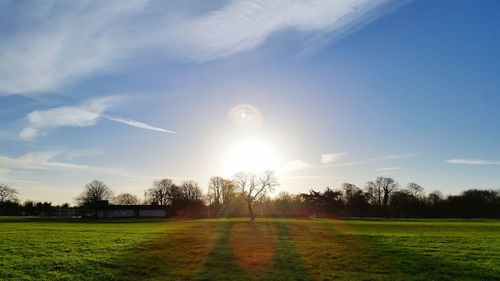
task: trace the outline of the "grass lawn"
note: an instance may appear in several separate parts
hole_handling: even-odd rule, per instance
[[[339,220],[317,219],[259,219],[251,223],[246,219],[212,219],[206,220],[146,219],[90,220],[68,219],[60,220],[0,217],[0,280],[259,280],[488,280],[500,280],[500,221],[490,220]]]

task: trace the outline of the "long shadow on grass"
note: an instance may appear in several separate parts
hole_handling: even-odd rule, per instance
[[[386,275],[389,272],[386,264],[380,262],[379,257],[375,254],[357,238],[352,236],[340,235],[332,230],[328,224],[323,220],[294,220],[289,223],[292,236],[293,242],[311,275],[315,280],[387,280]]]
[[[255,221],[242,221],[235,223],[232,227],[230,237],[230,243],[239,266],[247,272],[254,272],[251,274],[260,274],[266,270],[273,261],[275,253],[278,238],[276,225],[272,221],[268,220],[259,220]]]
[[[212,248],[215,240],[214,231],[217,227],[219,221],[207,220],[173,220],[165,223],[164,229],[140,245],[136,246],[134,250],[130,252],[128,256],[123,258],[121,270],[109,280],[193,280],[200,267],[204,264],[209,252]]]
[[[231,221],[227,221],[222,223],[218,230],[218,236],[217,241],[212,251],[209,255],[203,268],[199,273],[196,279],[199,280],[297,280],[312,280],[301,260],[291,241],[286,223],[280,222],[274,223],[277,229],[278,240],[273,257],[272,261],[263,272],[245,271],[238,263],[230,239],[231,229],[235,223]],[[255,224],[260,222],[247,222]]]
[[[217,238],[215,244],[206,261],[202,269],[198,274],[196,278],[198,280],[249,280],[249,278],[245,275],[243,270],[237,264],[230,241],[230,235],[231,229],[234,224],[234,221],[225,221],[220,224],[216,231],[217,233]]]
[[[312,280],[312,278],[302,261],[292,241],[287,224],[284,221],[274,223],[278,230],[278,244],[275,253],[273,262],[271,266],[264,276],[263,280]]]
[[[346,243],[362,245],[371,256],[362,255],[358,257],[358,264],[367,264],[362,261],[372,260],[374,269],[384,267],[389,272],[378,272],[386,275],[381,279],[388,280],[496,280],[500,280],[500,273],[492,269],[475,266],[469,262],[458,262],[455,257],[439,257],[426,253],[426,249],[418,251],[404,245],[413,242],[412,239],[419,239],[419,236],[411,236],[358,235],[351,233],[347,226],[340,221],[325,221],[325,225],[342,241]],[[423,248],[427,248],[426,242],[421,242]],[[440,239],[438,237],[428,238],[431,239]],[[354,252],[359,249],[354,248]]]

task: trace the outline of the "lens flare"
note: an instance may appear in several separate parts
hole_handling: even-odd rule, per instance
[[[256,129],[261,125],[262,121],[262,116],[257,108],[249,104],[239,104],[231,109],[227,117],[240,129],[247,132]]]

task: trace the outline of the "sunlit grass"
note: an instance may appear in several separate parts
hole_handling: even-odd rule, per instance
[[[251,222],[246,219],[174,220],[135,219],[127,220],[54,220],[11,218],[0,218],[0,280],[312,280],[500,280],[500,221],[420,220],[355,220],[299,219],[261,219]]]
[[[273,258],[277,241],[276,226],[271,222],[266,222],[242,221],[234,224],[231,230],[230,240],[234,255],[240,267],[247,271],[262,271],[269,265]]]

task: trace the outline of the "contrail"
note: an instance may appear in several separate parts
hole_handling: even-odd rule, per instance
[[[124,118],[114,117],[103,115],[103,117],[109,120],[125,124],[131,126],[144,129],[156,131],[160,132],[173,134],[177,134],[177,132],[168,130],[162,128],[149,125],[135,120],[129,119]]]

